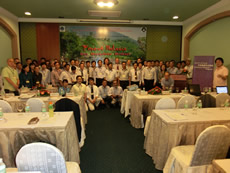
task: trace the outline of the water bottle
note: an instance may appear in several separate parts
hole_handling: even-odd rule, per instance
[[[202,108],[202,101],[200,99],[197,104],[197,108]]]
[[[6,173],[6,165],[4,163],[2,158],[0,158],[0,173]]]
[[[64,95],[64,91],[63,88],[60,88],[60,96],[63,96]]]
[[[37,96],[40,97],[40,90],[37,90]]]
[[[184,108],[187,109],[188,107],[188,100],[185,100]]]
[[[229,99],[226,99],[224,106],[226,108],[230,107],[229,106]]]
[[[54,117],[54,110],[52,102],[49,102],[49,108],[48,106],[49,110],[49,117]]]
[[[143,87],[143,91],[145,91],[145,87]]]
[[[0,107],[0,120],[1,120],[5,119],[3,118],[3,114],[2,107]]]
[[[27,103],[25,107],[25,112],[28,114],[30,111],[30,107],[28,103]]]
[[[42,116],[45,117],[46,117],[46,105],[44,103],[42,106]]]

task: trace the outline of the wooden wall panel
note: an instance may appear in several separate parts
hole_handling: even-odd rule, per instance
[[[59,29],[59,24],[47,23],[37,23],[36,26],[37,47],[37,56],[39,61],[41,57],[45,57],[47,59],[52,59],[56,58],[59,59],[60,57],[60,48]]]

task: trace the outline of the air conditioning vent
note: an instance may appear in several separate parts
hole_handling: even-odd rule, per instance
[[[121,11],[109,11],[95,10],[88,10],[88,14],[89,16],[102,17],[120,17],[121,13]]]

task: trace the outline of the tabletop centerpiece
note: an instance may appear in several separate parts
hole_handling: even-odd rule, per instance
[[[162,89],[159,87],[157,86],[153,88],[148,91],[148,94],[154,95],[161,94],[162,93]]]

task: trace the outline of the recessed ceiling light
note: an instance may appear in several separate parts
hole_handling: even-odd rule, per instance
[[[173,16],[173,19],[179,19],[179,16]]]
[[[98,5],[100,7],[112,7],[117,4],[118,4],[118,0],[94,0],[94,3]]]
[[[31,15],[31,13],[29,12],[25,12],[25,15]]]

